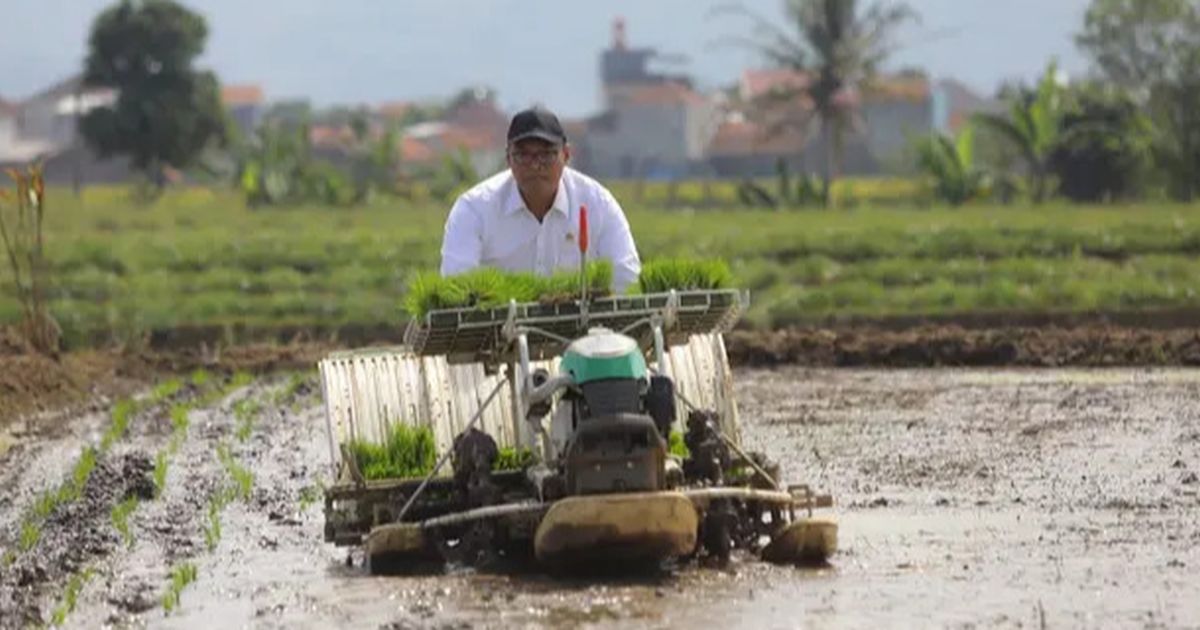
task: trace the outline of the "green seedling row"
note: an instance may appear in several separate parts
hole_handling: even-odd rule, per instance
[[[424,476],[431,472],[436,461],[437,453],[432,431],[428,426],[416,427],[402,423],[393,423],[383,445],[362,441],[353,441],[349,443],[349,448],[363,476],[368,479],[388,479],[417,477]]]
[[[170,572],[168,585],[162,597],[162,604],[166,614],[170,614],[180,605],[182,592],[192,583],[196,581],[199,574],[195,564],[184,562],[173,566]]]
[[[408,314],[419,319],[432,310],[475,307],[482,308],[499,307],[513,300],[519,302],[558,302],[579,298],[582,287],[578,272],[559,272],[550,277],[540,277],[532,273],[513,273],[490,268],[481,268],[459,275],[443,278],[436,271],[418,274],[409,285],[405,304]],[[587,265],[587,282],[589,293],[596,296],[608,295],[612,293],[613,269],[609,261],[594,261]]]
[[[64,625],[68,616],[76,609],[78,597],[86,583],[92,578],[95,572],[93,568],[88,567],[71,575],[64,590],[62,600],[53,610],[51,616],[51,624],[56,627]]]

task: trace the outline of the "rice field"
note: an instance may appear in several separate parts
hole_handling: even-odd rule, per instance
[[[876,316],[955,313],[1125,310],[1200,306],[1200,206],[1162,204],[1092,207],[1057,205],[1034,207],[977,206],[959,209],[917,206],[828,210],[708,210],[640,204],[622,197],[644,262],[680,258],[727,261],[732,273],[731,285],[751,290],[752,308],[746,319],[755,326],[778,326],[820,320],[833,315]],[[149,331],[184,326],[402,326],[409,315],[405,302],[408,288],[420,275],[436,269],[446,207],[384,203],[362,208],[304,207],[250,210],[232,191],[200,188],[172,191],[153,205],[137,205],[124,188],[95,188],[76,199],[66,190],[48,190],[46,240],[53,271],[52,309],[71,344],[123,341]],[[19,314],[7,268],[0,268],[0,322],[15,321]]]

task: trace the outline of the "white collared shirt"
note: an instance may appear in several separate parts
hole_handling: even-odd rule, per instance
[[[579,270],[581,256],[578,245],[579,209],[581,205],[587,206],[589,242],[588,260],[607,259],[613,263],[613,291],[620,293],[637,280],[641,265],[626,217],[613,195],[598,182],[568,167],[564,170],[552,208],[540,223],[526,207],[511,172],[506,170],[480,183],[459,197],[446,222],[442,253],[441,274],[448,277],[483,266],[510,271],[525,271],[547,276],[559,270]]]

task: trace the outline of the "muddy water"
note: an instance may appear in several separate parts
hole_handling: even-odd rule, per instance
[[[99,573],[82,591],[68,626],[437,628],[564,627],[1200,627],[1200,371],[1124,370],[1086,371],[854,371],[783,369],[740,373],[738,380],[747,444],[782,461],[787,475],[835,495],[843,549],[829,568],[805,571],[742,560],[726,570],[689,566],[627,580],[557,581],[527,571],[495,576],[463,571],[425,578],[374,578],[363,575],[359,557],[321,542],[321,505],[302,502],[302,490],[327,473],[328,450],[318,400],[311,394],[261,413],[247,442],[234,442],[232,453],[255,472],[253,494],[222,511],[221,539],[211,552],[202,537],[206,497],[225,474],[213,451],[217,442],[230,439],[236,423],[229,407],[238,396],[270,399],[280,383],[260,383],[197,415],[161,499],[145,504],[133,518],[135,544],[111,546],[92,560]],[[46,460],[78,446],[78,432],[15,449],[5,463],[6,505],[20,510],[31,482],[21,470],[47,470]],[[159,602],[172,563],[194,562],[199,578],[183,591],[180,609],[166,616]],[[163,438],[153,431],[134,432],[120,452],[155,451]],[[47,615],[60,585],[50,579],[33,601]]]

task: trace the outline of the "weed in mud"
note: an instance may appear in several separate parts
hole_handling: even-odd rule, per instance
[[[7,568],[11,566],[15,562],[17,555],[13,550],[7,550],[4,554],[2,559],[0,559],[0,566]]]
[[[139,501],[137,497],[128,497],[120,503],[114,506],[111,511],[110,516],[115,529],[121,534],[123,540],[127,546],[132,546],[134,541],[129,524],[129,518],[139,505]]]
[[[169,462],[166,451],[160,451],[155,458],[155,463],[152,480],[154,485],[155,491],[154,495],[156,499],[160,497],[165,489],[166,477]]]
[[[63,600],[53,611],[51,622],[53,626],[62,626],[65,622],[67,617],[75,610],[79,593],[94,574],[94,568],[89,567],[72,575],[64,591]]]
[[[170,582],[162,598],[162,604],[165,612],[170,615],[179,605],[182,592],[185,588],[197,579],[197,568],[192,563],[183,563],[173,567],[170,573]]]

